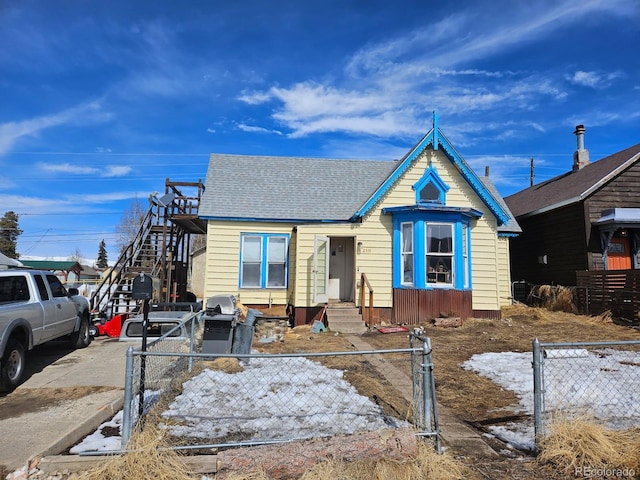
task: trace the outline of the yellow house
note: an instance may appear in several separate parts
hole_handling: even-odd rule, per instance
[[[500,307],[511,301],[508,236],[517,235],[521,230],[488,177],[478,177],[441,132],[434,114],[434,126],[401,160],[383,161],[226,155],[211,154],[199,216],[208,222],[204,296],[233,294],[249,307],[287,306],[294,325],[309,323],[318,318],[325,320],[326,306],[350,305],[364,315],[366,323],[417,324],[441,316],[500,318]]]

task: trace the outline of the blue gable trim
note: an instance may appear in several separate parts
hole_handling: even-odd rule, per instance
[[[494,197],[487,189],[467,163],[463,159],[451,144],[447,138],[440,131],[440,144],[444,153],[458,168],[462,175],[469,184],[498,220],[498,225],[506,224],[509,220],[509,216]]]
[[[375,205],[392,187],[396,182],[407,170],[413,162],[430,144],[435,151],[441,147],[446,156],[458,169],[463,177],[498,220],[498,225],[506,224],[509,220],[509,216],[472,170],[439,129],[437,112],[433,114],[433,127],[412,149],[400,162],[398,166],[374,193],[350,219],[352,221],[357,221],[369,212]]]
[[[498,232],[498,237],[514,238],[519,236],[519,234],[517,233],[506,233]]]
[[[354,221],[362,217],[371,210],[376,203],[384,196],[395,183],[407,170],[416,158],[426,149],[428,145],[433,143],[433,135],[434,129],[427,133],[401,161],[392,173],[356,213],[352,216],[351,220]]]

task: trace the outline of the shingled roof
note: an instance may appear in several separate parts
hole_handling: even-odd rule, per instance
[[[242,219],[284,221],[348,221],[399,164],[395,161],[319,159],[312,158],[211,154],[205,185],[198,216],[207,219]]]
[[[522,229],[516,220],[513,214],[504,200],[500,195],[495,186],[488,176],[480,177],[479,178],[491,194],[495,197],[497,201],[509,216],[509,220],[505,223],[498,226],[497,229],[500,234],[517,234],[522,233]]]
[[[516,218],[536,212],[550,210],[584,200],[624,170],[640,159],[640,144],[633,146],[597,161],[591,163],[576,171],[571,171],[525,189],[504,199],[512,213]]]

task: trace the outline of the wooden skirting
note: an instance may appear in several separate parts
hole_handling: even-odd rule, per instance
[[[473,318],[481,319],[496,320],[500,320],[502,317],[501,310],[475,310],[474,308],[472,315]]]
[[[472,305],[472,291],[450,290],[441,289],[427,290],[393,289],[393,308],[386,308],[374,307],[372,325],[387,324],[398,324],[415,325],[427,323],[438,317],[444,316],[459,317],[463,320],[474,318],[497,320],[501,318],[501,310],[473,310]],[[322,315],[324,306],[315,306],[311,307],[294,307],[294,326],[310,324],[315,320],[319,320]]]
[[[437,317],[446,316],[460,317],[464,320],[473,316],[472,301],[472,292],[468,290],[435,289],[431,290],[393,289],[393,323],[415,325],[428,322]]]

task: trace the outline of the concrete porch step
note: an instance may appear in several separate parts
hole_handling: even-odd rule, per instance
[[[365,323],[364,323],[357,307],[351,306],[339,306],[329,305],[326,312],[327,322],[330,330],[348,334],[358,334],[365,333],[367,330]]]

